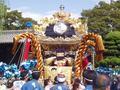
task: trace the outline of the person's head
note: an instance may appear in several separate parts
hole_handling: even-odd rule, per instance
[[[107,75],[103,74],[98,74],[97,76],[93,81],[93,89],[96,90],[110,90],[110,79]]]
[[[21,79],[21,80],[25,80],[26,76],[27,78],[28,72],[29,71],[24,71],[20,73]]]
[[[51,78],[50,80],[49,78],[44,81],[44,86],[51,85],[53,84],[51,80]]]
[[[79,78],[76,78],[74,81],[73,86],[73,90],[77,90],[79,87],[79,85],[81,82]]]
[[[117,76],[118,82],[120,82],[120,75]]]
[[[62,73],[61,73],[57,75],[57,79],[58,83],[64,83],[66,80],[65,75]]]
[[[32,73],[32,77],[33,79],[38,80],[40,76],[40,71],[39,71],[36,69],[34,69]]]
[[[10,79],[8,79],[7,84],[7,88],[12,88],[13,84],[14,81]]]
[[[115,76],[114,78],[113,76],[112,85],[116,85],[118,81],[117,77]]]
[[[97,75],[95,71],[91,70],[85,70],[83,73],[84,83],[87,85],[92,85],[93,83],[93,79],[96,78]]]

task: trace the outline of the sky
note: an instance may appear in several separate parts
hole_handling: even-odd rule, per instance
[[[93,8],[96,4],[98,4],[99,1],[103,1],[108,2],[111,0],[7,0],[8,6],[13,10],[20,10],[18,11],[22,12],[23,17],[30,17],[36,20],[38,20],[43,17],[47,17],[52,16],[53,13],[59,10],[59,7],[61,4],[65,6],[65,10],[66,12],[70,12],[71,13],[73,17],[79,17],[83,9],[84,10]]]

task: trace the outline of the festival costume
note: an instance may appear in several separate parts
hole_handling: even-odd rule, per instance
[[[51,90],[70,90],[68,86],[60,83],[57,84],[50,89]]]
[[[38,81],[34,79],[30,81],[29,81],[22,86],[21,90],[44,90],[42,85],[38,83]]]

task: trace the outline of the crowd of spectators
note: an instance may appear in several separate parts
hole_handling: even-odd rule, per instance
[[[40,79],[40,70],[39,72],[36,68],[32,68],[30,71],[26,69],[25,70],[21,70],[20,72],[20,76],[19,77],[17,76],[7,78],[1,76],[10,76],[5,74],[7,73],[4,73],[5,75],[0,74],[0,90],[120,90],[120,75],[117,75],[110,77],[106,74],[98,73],[96,71],[92,70],[85,70],[83,73],[83,74],[82,78],[74,78],[72,79],[72,83],[70,84],[69,85],[66,79],[66,77],[63,73],[59,73],[54,79],[54,81],[53,82],[49,76],[49,78],[44,80],[44,82],[43,83]]]

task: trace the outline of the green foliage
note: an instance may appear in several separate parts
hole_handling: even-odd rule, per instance
[[[112,49],[116,50],[118,47],[119,46],[110,46],[106,48],[111,49]],[[119,51],[118,50],[118,52],[119,52]]]
[[[8,12],[7,13],[5,20],[5,24],[4,28],[5,26],[4,30],[12,30],[25,29],[25,23],[28,21],[32,21],[30,22],[36,23],[36,21],[35,21],[31,18],[24,18],[22,17],[22,13],[16,10]]]
[[[118,31],[113,31],[115,32],[111,32],[107,34],[106,39],[109,40],[120,40],[120,32]]]
[[[120,44],[116,45],[118,46],[118,50],[120,51]]]
[[[120,32],[118,31],[113,31],[115,32],[111,32],[106,35],[104,43],[106,49],[104,55],[105,53],[105,57],[110,56],[114,56],[119,57],[120,55]]]
[[[25,24],[27,21],[31,21],[32,23],[36,23],[36,21],[31,18],[24,18],[22,17],[22,13],[17,10],[13,10],[13,11],[7,8],[7,6],[5,5],[3,0],[1,1],[0,2],[0,31],[1,29],[4,30],[14,30],[21,29],[25,29]]]
[[[16,10],[13,11],[7,12],[7,15],[5,19],[5,28],[3,29],[8,30],[14,30],[18,28],[18,30],[21,25],[21,21],[22,17],[21,12],[19,12]]]
[[[116,44],[115,41],[105,41],[104,44],[107,45],[115,45]]]
[[[99,62],[97,62],[97,66],[102,66],[109,67],[110,66],[115,67],[116,66],[120,66],[120,58],[114,57],[108,57],[103,60]]]
[[[31,18],[22,18],[21,20],[22,24],[21,28],[23,29],[27,26],[25,26],[26,22],[30,22],[29,21],[33,23],[33,24],[37,24],[37,22]]]
[[[103,1],[100,1],[102,2],[98,2],[100,3],[94,7],[94,8],[90,10],[91,9],[87,10],[83,10],[82,15],[83,17],[88,18],[88,27],[90,32],[97,32],[103,36],[112,31],[120,31],[120,2],[115,2],[111,4],[108,4]]]
[[[116,43],[119,44],[120,44],[120,40],[117,40]]]
[[[4,24],[4,19],[6,15],[7,10],[7,6],[4,4],[3,0],[1,0],[0,3],[0,30],[3,30],[4,26],[3,28]]]
[[[111,55],[114,56],[118,55],[119,54],[119,50],[115,49],[106,49],[105,52],[106,53],[111,56]]]

